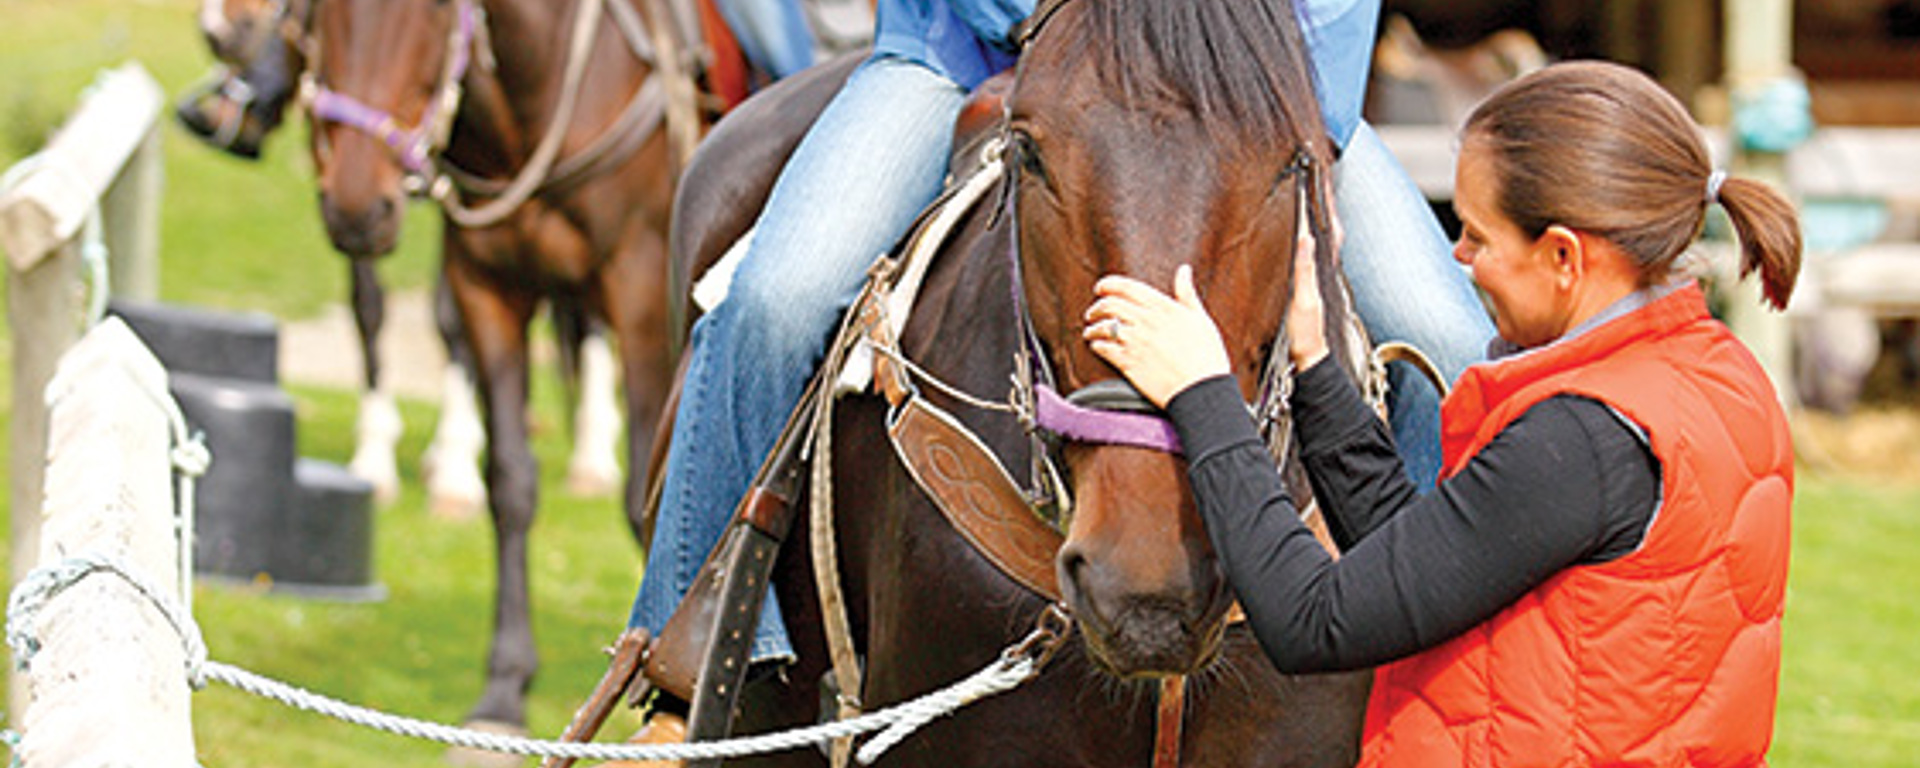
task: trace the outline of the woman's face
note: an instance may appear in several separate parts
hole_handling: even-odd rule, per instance
[[[1454,249],[1454,258],[1471,269],[1474,280],[1489,300],[1500,337],[1526,349],[1555,340],[1564,332],[1570,303],[1559,278],[1558,261],[1549,237],[1530,238],[1497,208],[1498,182],[1485,149],[1470,140],[1463,143],[1456,169],[1454,208],[1463,228]]]

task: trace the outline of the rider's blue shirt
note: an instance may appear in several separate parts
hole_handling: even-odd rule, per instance
[[[1009,34],[1014,26],[1033,11],[1034,0],[879,0],[874,55],[898,57],[918,62],[969,89],[1012,63],[1014,56]],[[1382,0],[1301,0],[1296,4],[1314,67],[1315,85],[1325,121],[1336,144],[1344,146],[1359,123]]]
[[[1314,67],[1315,89],[1328,130],[1337,145],[1344,147],[1360,122],[1382,0],[1298,0],[1296,7],[1302,18],[1302,26]]]
[[[1014,26],[1034,11],[1034,0],[878,0],[874,56],[894,56],[917,62],[969,89],[1012,63],[1014,55],[1010,34]]]

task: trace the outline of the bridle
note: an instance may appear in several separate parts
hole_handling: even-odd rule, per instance
[[[528,160],[510,180],[489,179],[461,169],[443,156],[463,97],[465,79],[476,60],[484,71],[496,67],[481,0],[455,0],[457,18],[449,32],[447,60],[426,115],[413,128],[403,128],[392,115],[329,88],[316,77],[319,50],[308,52],[309,66],[302,78],[302,97],[315,121],[333,121],[359,130],[386,144],[405,173],[401,186],[410,194],[423,194],[437,201],[453,223],[473,229],[499,223],[535,195],[569,189],[608,170],[637,150],[667,116],[669,95],[659,63],[678,55],[681,43],[670,34],[650,34],[645,21],[627,1],[579,0],[566,49],[558,102]],[[615,120],[584,148],[562,160],[559,155],[580,95],[594,38],[603,15],[608,13],[630,52],[652,69]],[[321,163],[331,155],[323,132],[315,132]],[[461,194],[489,199],[470,207]],[[665,22],[656,19],[656,32],[665,29]]]
[[[1016,201],[1020,163],[1009,163],[1000,211],[1013,230],[1008,232],[1008,251],[1021,347],[1012,402],[1024,406],[1023,419],[1035,434],[1072,442],[1128,446],[1175,454],[1182,451],[1176,431],[1163,413],[1124,379],[1108,379],[1089,383],[1062,397],[1057,390],[1052,372],[1032,323],[1021,282],[1022,270]],[[1285,426],[1293,372],[1287,356],[1287,329],[1283,318],[1265,363],[1259,393],[1249,408],[1276,459],[1285,455],[1290,432]],[[1289,164],[1280,171],[1274,183],[1295,182],[1297,196],[1309,196],[1311,210],[1295,227],[1312,227],[1313,211],[1325,211],[1311,142],[1301,142]],[[1013,41],[1023,52],[1071,0],[1042,0],[1033,13],[1013,30]],[[1002,115],[1001,147],[1010,147],[1010,115]],[[1016,66],[1016,89],[1026,61],[1024,56]],[[1039,496],[1064,498],[1064,487]],[[1059,472],[1035,472],[1035,482]]]
[[[1172,425],[1160,411],[1124,379],[1109,379],[1092,382],[1063,397],[1056,391],[1051,371],[1034,330],[1020,285],[1021,269],[1017,232],[1009,235],[1009,252],[1013,273],[1015,300],[1022,327],[1020,356],[1027,363],[1018,367],[1029,374],[1020,383],[1016,399],[1033,403],[1033,426],[1055,436],[1077,442],[1129,446],[1177,454],[1183,452]],[[1285,363],[1286,333],[1284,321],[1265,364],[1259,399],[1249,406],[1262,433],[1272,435],[1274,423],[1284,415],[1291,376],[1290,365]],[[1306,195],[1314,186],[1315,167],[1310,147],[1303,145],[1277,181],[1295,180],[1298,195]],[[1009,189],[1007,207],[1011,214],[1014,196]],[[1008,220],[1017,226],[1017,216],[1009,215]],[[1304,218],[1296,226],[1310,226]]]
[[[1135,447],[1178,455],[1183,453],[1176,430],[1166,415],[1123,379],[1104,379],[1084,385],[1062,396],[1034,325],[1023,287],[1017,204],[1018,163],[1008,163],[1000,211],[1008,225],[1007,250],[1019,343],[1011,401],[1033,440],[1032,494],[1037,508],[1050,510],[1055,526],[1062,525],[1071,511],[1070,495],[1049,445],[1064,442]],[[1278,461],[1286,455],[1291,438],[1288,397],[1291,393],[1293,369],[1287,354],[1287,328],[1283,318],[1268,352],[1256,400],[1248,406],[1259,432],[1266,438],[1270,454]],[[1319,209],[1317,169],[1309,142],[1301,144],[1289,164],[1278,173],[1276,184],[1293,181],[1298,196],[1308,196],[1310,209]],[[1296,222],[1296,228],[1312,226],[1312,211]]]
[[[319,46],[308,52],[308,66],[301,78],[301,92],[314,122],[335,122],[359,130],[386,145],[407,175],[406,187],[411,191],[425,190],[429,184],[435,156],[446,146],[464,91],[463,81],[474,58],[478,39],[484,27],[484,13],[473,0],[456,0],[456,20],[448,34],[446,61],[427,111],[418,124],[404,128],[392,114],[328,87],[315,74],[319,68]],[[332,154],[322,130],[315,133],[323,164]]]

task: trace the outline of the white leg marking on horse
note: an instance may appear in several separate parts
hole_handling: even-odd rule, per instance
[[[373,484],[376,502],[382,505],[390,503],[396,498],[399,488],[395,446],[405,427],[391,393],[377,389],[364,392],[359,406],[356,428],[356,447],[349,466],[351,473]]]
[[[428,490],[430,510],[434,516],[452,519],[466,519],[478,516],[487,503],[487,489],[479,469],[486,438],[473,387],[467,373],[457,365],[449,364],[444,370],[439,416],[433,440],[421,460]]]
[[[567,480],[569,492],[583,496],[610,496],[620,489],[622,476],[618,455],[623,420],[618,397],[619,371],[611,345],[604,335],[596,334],[583,339],[580,354],[580,386],[578,410],[574,415],[574,443]]]

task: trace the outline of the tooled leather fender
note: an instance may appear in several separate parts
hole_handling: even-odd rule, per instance
[[[1053,558],[1065,540],[1034,513],[1012,479],[984,445],[949,414],[921,398],[914,397],[902,402],[888,430],[890,440],[909,473],[967,540],[994,565],[1024,587],[1056,602],[1061,598]]]

